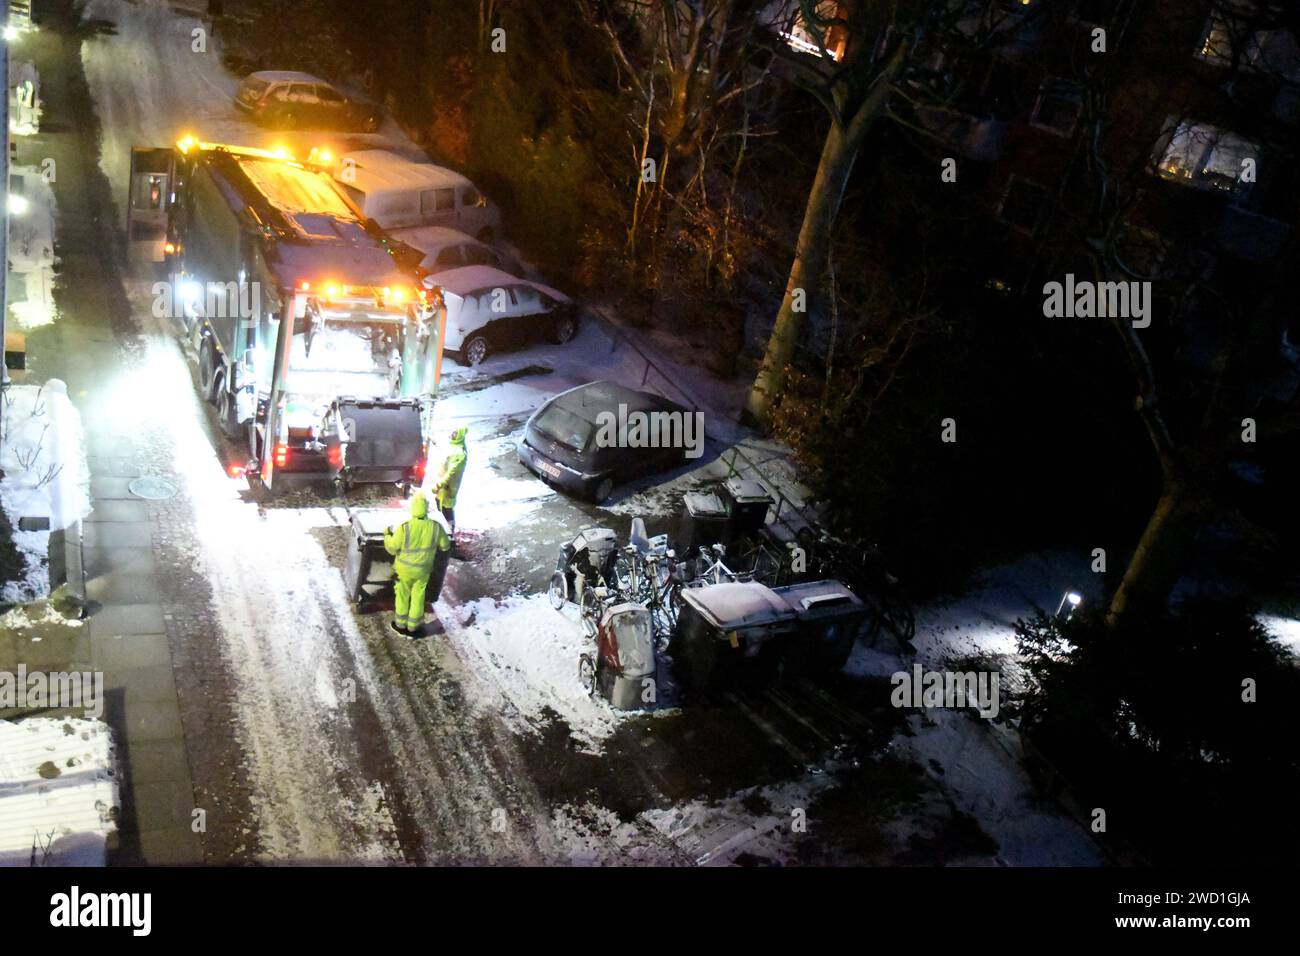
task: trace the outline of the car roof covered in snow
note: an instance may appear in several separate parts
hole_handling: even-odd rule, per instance
[[[471,181],[461,173],[432,163],[415,162],[399,154],[385,150],[358,150],[341,157],[337,179],[345,168],[348,173],[347,184],[367,193],[378,191],[393,191],[447,187],[472,186]],[[355,165],[346,166],[349,161]]]
[[[392,236],[428,255],[432,255],[448,246],[466,244],[478,246],[486,246],[486,244],[463,232],[452,228],[440,226],[420,226],[389,231]]]
[[[684,589],[681,593],[682,600],[689,604],[712,626],[723,629],[732,629],[785,623],[795,619],[790,605],[771,589],[757,581],[729,582]]]
[[[616,410],[619,405],[625,406],[629,412],[679,408],[675,404],[653,393],[636,391],[618,383],[602,380],[573,388],[559,394],[544,405],[542,409],[555,405],[593,424],[600,412]]]
[[[498,288],[506,288],[522,286],[532,288],[544,293],[561,302],[569,302],[569,297],[551,287],[512,275],[494,267],[485,265],[471,265],[443,271],[427,279],[425,285],[438,287],[462,298]]]
[[[314,75],[299,71],[268,70],[255,72],[249,75],[246,79],[255,79],[270,82],[292,82],[317,83],[329,85],[326,81]]]

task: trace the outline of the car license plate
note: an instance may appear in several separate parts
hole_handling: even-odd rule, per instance
[[[559,468],[548,462],[539,458],[537,462],[539,469],[550,477],[557,478],[561,477],[561,472]]]

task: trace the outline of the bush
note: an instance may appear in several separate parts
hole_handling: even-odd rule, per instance
[[[1294,724],[1293,709],[1300,696],[1300,676],[1293,654],[1278,645],[1244,604],[1217,602],[1184,605],[1175,615],[1131,617],[1115,630],[1107,629],[1096,614],[1062,622],[1044,617],[1018,622],[1018,642],[1030,676],[1021,702],[1022,730],[1066,778],[1085,807],[1106,809],[1108,831],[1098,839],[1116,849],[1134,849],[1154,863],[1292,863],[1300,842],[1300,827],[1291,808],[1300,792],[1300,740],[1287,730]],[[1243,681],[1253,680],[1256,701],[1245,702]]]

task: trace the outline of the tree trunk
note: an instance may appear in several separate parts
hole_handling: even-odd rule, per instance
[[[910,44],[900,42],[884,69],[858,98],[856,109],[836,98],[838,117],[833,115],[806,206],[785,294],[760,369],[749,392],[741,416],[742,422],[764,428],[772,426],[772,409],[785,384],[787,370],[802,330],[807,307],[820,289],[833,229],[856,156],[871,126],[888,102],[893,82],[905,64]],[[805,312],[797,312],[792,308],[796,289],[803,289]]]
[[[1200,511],[1196,497],[1187,483],[1179,478],[1166,478],[1160,496],[1128,564],[1120,584],[1112,597],[1106,616],[1106,626],[1113,629],[1125,614],[1143,604],[1159,605],[1156,610],[1163,611],[1180,573],[1182,561],[1196,529],[1196,518]]]
[[[810,307],[819,294],[833,228],[865,128],[853,138],[838,124],[832,123],[824,144],[816,176],[808,200],[786,289],[762,364],[748,395],[744,415],[749,422],[764,427],[770,426],[772,408],[784,385],[787,369],[802,331],[806,313],[794,309],[795,290],[802,290],[804,310]]]

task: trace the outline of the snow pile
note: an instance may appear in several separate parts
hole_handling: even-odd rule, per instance
[[[86,623],[84,619],[68,618],[61,614],[51,605],[47,603],[41,606],[39,616],[33,612],[38,605],[14,607],[0,617],[0,629],[12,631],[29,629],[43,625],[56,624],[62,627],[81,627]]]
[[[55,199],[50,185],[36,166],[16,166],[11,169],[9,233],[9,308],[20,329],[29,330],[53,323],[56,314],[52,292],[54,276]]]
[[[17,722],[0,721],[0,866],[104,866],[107,837],[114,829],[118,792],[111,730],[103,722],[87,719],[28,718]]]
[[[747,788],[716,801],[690,800],[665,808],[645,810],[627,822],[608,809],[587,803],[578,806],[567,804],[553,810],[551,826],[562,857],[571,865],[655,865],[722,866],[736,864],[742,855],[750,860],[779,865],[794,861],[801,832],[797,825],[800,811],[806,813],[818,794],[836,785],[832,774],[809,774],[794,780],[767,786]]]
[[[68,398],[65,384],[54,378],[42,386],[12,385],[4,391],[0,441],[0,502],[13,529],[13,539],[26,564],[21,579],[5,583],[0,598],[3,603],[20,603],[44,596],[51,590],[47,565],[50,531],[22,531],[17,528],[21,517],[47,517],[51,530],[63,530],[90,514],[89,478],[79,414]]]
[[[519,733],[533,733],[556,718],[564,721],[585,752],[598,753],[602,742],[616,730],[621,716],[603,698],[590,696],[578,679],[578,662],[582,653],[594,653],[595,645],[574,619],[553,609],[546,594],[508,599],[499,604],[489,597],[457,607],[454,612],[467,622],[448,631],[450,639],[460,659],[480,678],[472,691],[479,705],[502,710],[504,719]],[[440,603],[438,616],[446,622],[452,614],[444,614]]]

